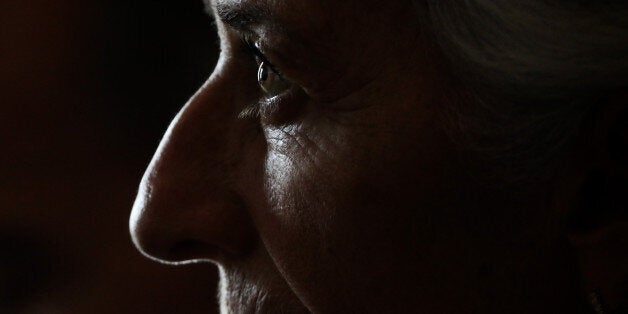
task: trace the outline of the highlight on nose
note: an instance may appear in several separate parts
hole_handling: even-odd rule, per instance
[[[129,228],[133,243],[140,252],[147,257],[159,262],[168,263],[167,258],[168,252],[161,252],[162,245],[155,243],[155,235],[150,234],[155,231],[149,230],[144,213],[147,206],[148,199],[150,198],[150,193],[149,189],[143,180],[141,184],[137,195],[133,205],[129,221]]]
[[[184,230],[181,226],[177,227],[178,223],[166,214],[160,214],[156,204],[152,203],[151,187],[148,183],[143,182],[134,203],[129,223],[131,233],[134,244],[139,249],[141,253],[149,258],[162,263],[171,264],[178,264],[195,262],[203,260],[213,260],[217,259],[218,252],[212,247],[213,245],[200,239],[193,239],[191,230]]]
[[[254,237],[252,225],[241,205],[234,196],[229,193],[210,194],[201,198],[197,198],[192,195],[181,190],[181,185],[167,181],[161,182],[153,176],[144,176],[130,216],[129,226],[134,245],[146,256],[161,263],[174,264],[182,264],[206,261],[219,263],[223,260],[244,254],[251,249]]]

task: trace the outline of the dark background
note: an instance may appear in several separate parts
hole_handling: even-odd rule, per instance
[[[0,313],[216,313],[215,293],[216,269],[210,265],[176,268],[157,264],[142,257],[131,245],[127,221],[139,180],[169,122],[179,109],[210,74],[217,58],[218,45],[211,19],[205,15],[201,0],[155,1],[3,0],[0,6]]]

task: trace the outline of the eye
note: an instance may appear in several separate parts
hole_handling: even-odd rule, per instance
[[[257,74],[257,80],[260,87],[262,91],[263,91],[267,98],[272,98],[276,96],[280,95],[291,88],[292,84],[284,78],[276,71],[272,67],[267,61],[262,61],[259,66]]]
[[[269,99],[273,98],[292,88],[292,83],[287,79],[271,64],[266,56],[258,47],[251,38],[251,34],[245,34],[241,39],[244,44],[244,46],[248,52],[255,56],[259,65],[257,73],[257,81],[260,88],[268,100]]]
[[[272,64],[256,43],[252,39],[250,35],[246,34],[241,37],[243,45],[241,46],[246,54],[250,56],[254,56],[254,60],[252,60],[257,68],[257,73],[253,73],[247,74],[252,76],[256,74],[257,83],[259,88],[258,96],[257,100],[249,103],[238,115],[239,118],[250,118],[259,119],[265,124],[277,124],[286,123],[298,112],[299,104],[304,103],[304,94],[299,86],[283,75],[281,71]],[[247,67],[248,71],[255,69]]]

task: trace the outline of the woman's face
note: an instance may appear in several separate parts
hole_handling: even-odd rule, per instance
[[[256,311],[267,313],[311,311],[320,312],[347,312],[462,311],[478,304],[477,296],[507,271],[495,265],[513,264],[532,250],[532,239],[539,236],[534,226],[542,217],[526,210],[534,201],[518,203],[512,195],[484,187],[475,181],[465,155],[449,140],[441,112],[454,93],[448,79],[445,62],[418,22],[416,8],[403,1],[321,1],[217,0],[210,2],[221,40],[221,57],[213,74],[173,121],[143,179],[130,222],[136,244],[151,257],[171,262],[212,261],[221,269],[221,307],[237,313]]]

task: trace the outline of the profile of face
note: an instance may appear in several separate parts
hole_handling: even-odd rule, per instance
[[[174,119],[145,174],[131,215],[130,226],[136,246],[151,258],[177,264],[209,262],[219,265],[221,310],[231,313],[466,313],[575,313],[582,309],[578,270],[572,242],[558,229],[559,206],[551,207],[554,201],[555,180],[514,187],[483,183],[483,173],[494,170],[452,140],[454,132],[445,109],[461,103],[464,88],[455,79],[445,56],[417,18],[417,9],[411,1],[321,1],[213,0],[207,5],[215,17],[222,53],[213,74]],[[564,198],[571,198],[572,190],[565,188]],[[584,173],[569,182],[579,182]]]

